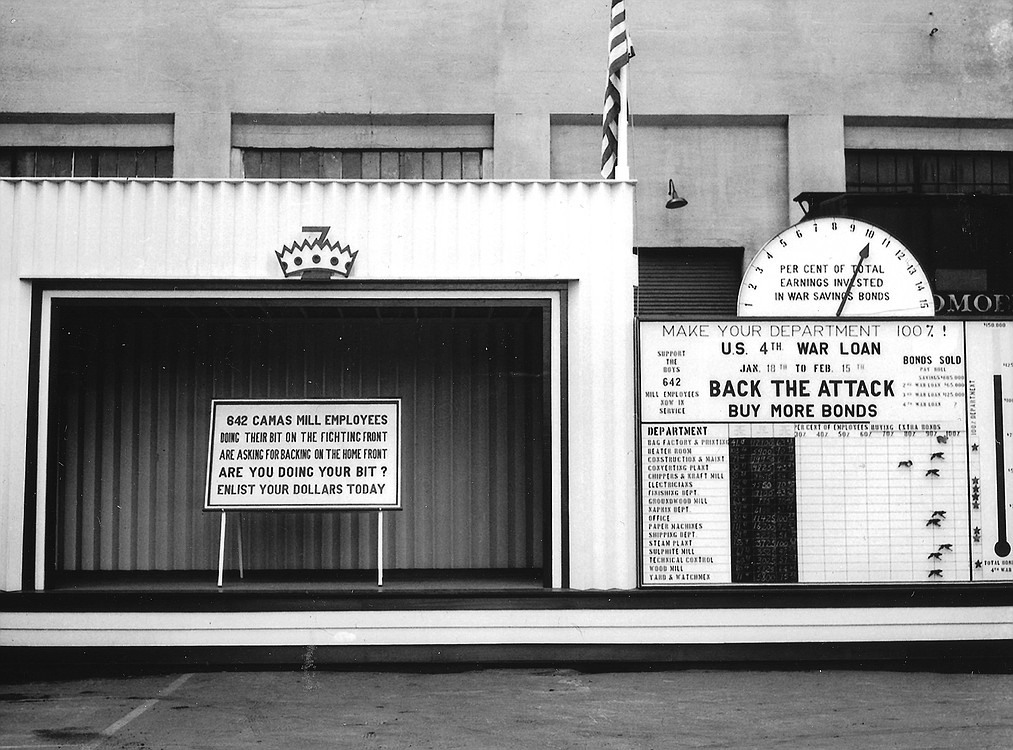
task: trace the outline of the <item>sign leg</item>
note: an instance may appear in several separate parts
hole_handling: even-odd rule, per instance
[[[226,531],[226,512],[222,511],[221,515],[220,534],[219,556],[218,575],[218,579],[217,583],[218,587],[222,587],[223,583],[225,547]]]
[[[238,531],[237,535],[238,541],[239,569],[239,575],[242,580],[244,577],[244,565],[243,542],[244,526],[241,512],[238,516]]]
[[[378,510],[378,542],[377,546],[378,552],[378,575],[377,586],[383,586],[383,512]]]

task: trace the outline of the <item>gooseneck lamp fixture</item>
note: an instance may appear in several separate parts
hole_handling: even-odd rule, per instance
[[[676,209],[681,208],[687,205],[688,201],[684,198],[678,195],[673,180],[669,179],[669,197],[666,203],[666,208],[671,209]]]

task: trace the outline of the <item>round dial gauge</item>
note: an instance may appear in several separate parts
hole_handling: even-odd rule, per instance
[[[832,216],[805,220],[781,232],[765,244],[749,263],[740,286],[737,311],[739,316],[816,317],[889,317],[932,316],[934,312],[933,296],[926,276],[918,261],[902,243],[880,227],[852,218]]]

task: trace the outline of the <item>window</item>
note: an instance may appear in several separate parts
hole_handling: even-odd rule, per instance
[[[244,176],[249,179],[424,179],[429,180],[482,179],[484,175],[483,150],[361,149],[278,149],[244,148],[242,154]]]
[[[85,177],[104,178],[117,177],[150,178],[167,178],[173,175],[173,152],[171,148],[84,148],[62,147],[18,147],[14,148],[0,148],[0,177]]]
[[[846,192],[937,193],[961,193],[1006,194],[1013,193],[1013,153],[994,151],[918,151],[896,150],[849,150],[845,152],[846,166]]]
[[[891,192],[885,189],[877,192],[812,195],[813,204],[807,212],[807,218],[826,216],[850,216],[881,226],[899,239],[919,260],[932,284],[939,314],[1008,313],[1013,272],[1013,194],[924,194]]]

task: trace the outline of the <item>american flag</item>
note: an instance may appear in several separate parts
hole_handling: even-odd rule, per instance
[[[624,129],[625,123],[620,123],[620,114],[624,110],[623,99],[626,95],[623,69],[633,55],[629,42],[626,27],[625,0],[611,0],[611,18],[609,40],[608,78],[604,101],[601,170],[602,178],[615,179],[617,163],[620,159],[620,149],[626,150],[625,133],[620,144],[620,130]]]

